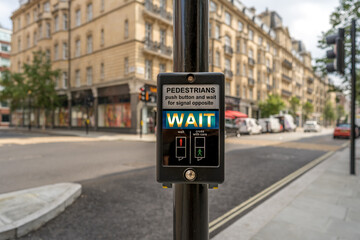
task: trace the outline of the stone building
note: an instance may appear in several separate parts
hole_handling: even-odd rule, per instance
[[[20,8],[12,14],[13,31],[11,59],[12,63],[11,71],[22,71],[22,64],[31,61],[33,51],[42,50],[51,58],[54,68],[61,70],[61,76],[56,81],[57,90],[62,100],[62,105],[48,115],[47,122],[48,126],[76,128],[84,126],[84,120],[89,113],[91,127],[96,129],[120,131],[130,133],[139,132],[141,118],[144,123],[142,127],[144,133],[154,132],[156,105],[156,77],[159,72],[172,71],[173,14],[172,0],[70,0],[22,0]],[[291,38],[288,29],[284,27],[280,16],[275,12],[265,12],[256,16],[255,9],[247,8],[240,1],[209,0],[209,47],[210,71],[224,72],[226,77],[226,108],[241,111],[252,117],[259,117],[258,102],[266,99],[269,93],[281,95],[287,103],[291,96],[298,96],[302,102],[312,101],[319,114],[322,112],[326,95],[326,82],[314,74],[311,68],[311,55],[305,49],[302,43]],[[138,97],[140,86],[152,92],[151,102],[146,103],[140,102]],[[14,111],[12,124],[25,124],[27,115]],[[33,109],[31,121],[39,125],[45,120]],[[92,99],[89,109],[85,106],[86,99]]]

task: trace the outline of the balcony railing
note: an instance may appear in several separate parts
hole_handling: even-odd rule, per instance
[[[161,43],[155,42],[150,40],[146,40],[145,43],[144,47],[145,49],[146,50],[156,54],[159,54],[167,58],[171,58],[172,54],[172,48]]]
[[[315,80],[311,77],[308,77],[307,80],[309,84],[312,84],[314,81]]]
[[[285,59],[284,59],[282,63],[284,67],[289,68],[287,69],[292,69],[292,64],[289,60]]]
[[[289,97],[293,94],[291,92],[286,90],[282,89],[282,92],[281,90],[282,95],[287,96],[285,97]]]
[[[248,63],[250,66],[254,66],[255,64],[255,60],[253,58],[249,57],[248,58]]]
[[[173,19],[171,12],[167,11],[166,10],[166,9],[157,5],[152,3],[152,1],[146,0],[145,3],[145,9],[150,12],[156,15],[156,16],[160,16],[163,19],[169,22],[172,22],[172,17]]]
[[[271,91],[273,87],[269,84],[267,84],[267,90],[270,91]]]
[[[225,54],[232,55],[233,55],[233,48],[232,47],[228,45],[224,45],[224,50]]]
[[[301,83],[296,82],[296,86],[299,87],[303,86],[302,85]]]
[[[312,94],[313,93],[313,89],[311,88],[307,88],[307,90],[308,94]]]
[[[255,82],[255,81],[252,77],[248,77],[248,85],[250,86],[254,86]]]
[[[224,69],[224,74],[226,78],[232,78],[233,76],[233,72],[229,69]]]
[[[269,67],[265,68],[267,69],[267,73],[269,74],[272,73],[272,69]]]
[[[282,74],[282,79],[287,81],[291,83],[292,82],[292,78],[291,78],[288,76],[284,74]]]

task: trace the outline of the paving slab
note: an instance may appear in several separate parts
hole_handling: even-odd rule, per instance
[[[55,184],[8,193],[2,194],[0,196],[0,240],[14,239],[25,235],[31,231],[36,230],[47,222],[52,219],[65,210],[65,208],[73,203],[81,193],[81,185],[72,183],[58,183],[60,184]]]

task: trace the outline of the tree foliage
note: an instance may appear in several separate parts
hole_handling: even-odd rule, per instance
[[[337,123],[340,123],[340,119],[345,116],[345,111],[344,106],[340,105],[337,105],[336,110]]]
[[[344,91],[350,89],[351,75],[351,42],[350,33],[351,21],[353,18],[358,19],[360,18],[360,1],[356,0],[341,0],[339,5],[330,16],[330,22],[331,28],[326,31],[321,33],[321,36],[318,42],[318,47],[324,50],[324,57],[322,58],[316,59],[316,63],[315,70],[319,70],[326,76],[326,64],[333,61],[326,58],[326,50],[329,50],[333,47],[326,45],[326,37],[333,34],[337,33],[338,28],[345,28],[345,74],[341,75],[337,74],[342,80],[341,86],[338,86],[331,90],[338,91]],[[360,54],[360,48],[357,48],[356,55]],[[357,25],[357,32],[360,31],[359,25]],[[359,71],[357,71],[357,78],[359,78]]]
[[[335,120],[336,116],[333,105],[332,104],[330,101],[327,101],[324,108],[323,116],[326,123],[326,124],[330,123]]]
[[[289,113],[294,117],[292,118],[296,119],[296,113],[298,110],[299,105],[300,107],[300,99],[294,96],[290,99],[289,104],[290,102],[290,108],[289,111],[290,109]]]
[[[308,120],[310,116],[313,112],[314,111],[314,107],[312,103],[308,102],[306,102],[302,107],[305,120],[306,121]]]
[[[25,102],[27,97],[27,93],[29,89],[29,87],[25,82],[23,77],[22,74],[18,73],[12,73],[8,70],[7,70],[2,73],[2,77],[0,81],[0,85],[4,88],[3,89],[0,93],[0,100],[3,101],[9,101],[10,103],[10,109],[13,110],[24,107]]]
[[[259,104],[259,108],[261,112],[261,116],[264,117],[269,117],[270,115],[279,114],[279,112],[285,108],[285,104],[279,95],[269,95],[266,101],[264,102],[260,102]]]

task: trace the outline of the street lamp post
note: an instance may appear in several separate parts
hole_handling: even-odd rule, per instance
[[[31,95],[32,91],[30,90],[28,90],[28,94],[27,92],[29,100],[28,103],[29,104],[28,107],[28,112],[29,110],[28,116],[29,122],[28,126],[28,130],[31,131]]]

